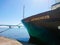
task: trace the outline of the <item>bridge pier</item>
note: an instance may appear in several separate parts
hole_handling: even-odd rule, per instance
[[[20,28],[20,26],[17,27]]]
[[[12,28],[10,25],[9,28]]]

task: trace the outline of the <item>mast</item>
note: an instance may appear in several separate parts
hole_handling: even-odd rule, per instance
[[[25,16],[25,4],[23,7],[23,20]]]

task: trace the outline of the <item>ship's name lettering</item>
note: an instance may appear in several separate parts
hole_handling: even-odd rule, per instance
[[[49,19],[51,17],[48,15],[44,16],[43,16],[31,19],[31,21],[41,20],[45,19]]]

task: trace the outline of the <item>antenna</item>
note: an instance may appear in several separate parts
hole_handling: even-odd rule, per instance
[[[24,16],[25,12],[25,4],[23,7],[23,20],[25,16],[25,14]]]

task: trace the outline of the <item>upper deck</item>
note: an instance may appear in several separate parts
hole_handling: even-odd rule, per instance
[[[45,12],[38,14],[35,15],[24,19],[22,19],[26,22],[38,21],[39,19],[39,21],[44,20],[48,20],[52,19],[52,20],[54,19],[58,20],[56,19],[60,20],[60,8],[58,8],[58,9]]]
[[[37,27],[43,26],[42,27],[50,28],[51,30],[51,28],[55,29],[59,28],[57,27],[60,26],[60,8],[57,8],[59,9],[49,11],[42,13],[29,17],[22,20],[24,23],[28,23],[33,25]]]

